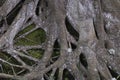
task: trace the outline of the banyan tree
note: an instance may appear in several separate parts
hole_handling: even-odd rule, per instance
[[[118,80],[120,75],[120,0],[0,0],[0,80]]]

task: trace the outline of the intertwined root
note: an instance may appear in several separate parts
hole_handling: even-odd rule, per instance
[[[65,79],[72,80],[110,80],[116,78],[118,78],[120,71],[119,61],[120,59],[119,51],[119,47],[115,39],[114,40],[116,34],[118,38],[120,36],[116,33],[119,33],[116,28],[119,30],[118,24],[119,20],[117,17],[117,13],[111,13],[113,12],[107,14],[102,7],[106,2],[111,2],[107,0],[103,2],[99,0],[67,0],[69,1],[63,0],[53,0],[51,3],[51,0],[32,0],[28,1],[20,0],[7,0],[0,8],[0,24],[1,28],[0,37],[0,77],[1,79],[5,78],[21,80],[67,80]],[[120,5],[116,1],[111,1],[116,5],[111,5],[117,8],[116,4]],[[107,3],[107,6],[104,6],[105,8],[109,6]],[[116,31],[115,35],[112,33]],[[114,24],[116,26],[114,29]]]

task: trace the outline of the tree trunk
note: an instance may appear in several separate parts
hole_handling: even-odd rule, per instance
[[[120,9],[119,11],[120,5],[120,0],[51,0],[5,0],[1,0],[0,3],[0,79],[7,80],[11,79],[20,80],[115,80],[119,79],[120,73],[120,43],[119,45],[120,37]]]

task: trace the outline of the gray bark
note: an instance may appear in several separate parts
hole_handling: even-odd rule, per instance
[[[120,0],[51,0],[14,0],[6,0],[2,6],[0,1],[0,52],[4,52],[4,54],[8,55],[16,60],[20,64],[12,63],[0,56],[0,65],[7,64],[12,68],[13,74],[2,72],[2,66],[0,69],[0,78],[22,80],[63,80],[65,79],[64,75],[67,69],[67,72],[71,78],[71,80],[111,80],[119,78],[120,74],[120,43],[119,45],[120,37],[120,9],[119,11],[120,5]],[[14,44],[18,39],[25,38],[25,36],[30,34],[39,29],[44,30],[46,34],[46,40],[42,44],[38,44],[31,46],[26,46],[25,45],[19,46]],[[29,53],[27,50],[36,49],[40,50],[43,49],[44,53],[41,59],[38,59],[22,52]],[[53,58],[52,56],[54,52],[54,46],[57,40],[59,47],[59,55],[56,61],[50,62]],[[36,26],[30,30],[26,32],[22,35],[19,36],[16,35],[20,32],[33,22]],[[21,70],[27,70],[27,73],[17,74],[18,72],[13,70],[17,67]],[[36,64],[29,65],[22,59],[24,58],[34,62]],[[16,16],[11,12],[14,11],[19,4],[20,8]],[[12,13],[15,17],[15,19],[11,19],[12,23],[8,25],[9,20],[8,19]],[[57,78],[56,76],[57,73]]]

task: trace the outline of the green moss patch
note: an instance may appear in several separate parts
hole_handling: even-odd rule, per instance
[[[42,43],[45,42],[46,36],[45,32],[42,28],[41,30],[40,28],[34,31],[27,35],[23,38],[21,38],[17,40],[16,40],[17,38],[19,36],[29,31],[34,28],[35,24],[34,26],[33,24],[29,26],[23,30],[18,33],[18,36],[17,34],[15,41],[16,39],[15,45],[16,44],[17,45],[24,45],[22,46],[27,45],[37,45]]]
[[[27,51],[29,52],[29,54],[35,58],[39,59],[43,57],[42,56],[44,52],[44,50],[32,49]]]

